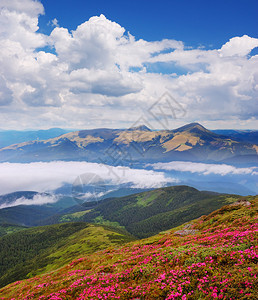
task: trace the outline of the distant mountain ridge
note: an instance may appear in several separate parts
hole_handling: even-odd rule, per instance
[[[222,135],[219,135],[207,129],[198,123],[192,123],[173,130],[168,130],[152,131],[147,126],[143,125],[124,130],[122,129],[95,129],[70,132],[57,137],[41,141],[37,140],[16,144],[0,149],[0,162],[8,161],[13,162],[47,161],[56,160],[84,160],[94,162],[103,162],[111,165],[114,160],[111,156],[111,152],[117,151],[120,155],[135,160],[142,162],[151,161],[159,161],[182,160],[219,162],[239,156],[247,159],[251,157],[251,161],[258,162],[258,146],[254,144],[238,141]]]
[[[211,131],[215,133],[227,137],[229,137],[237,141],[249,143],[258,144],[258,130],[213,130]]]

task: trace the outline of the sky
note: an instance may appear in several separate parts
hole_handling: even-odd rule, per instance
[[[76,0],[72,1],[50,0],[35,1],[31,0],[0,0],[0,129],[44,129],[54,127],[80,129],[106,127],[113,128],[126,128],[135,124],[144,123],[151,128],[162,129],[172,129],[191,122],[198,122],[211,129],[257,129],[258,101],[258,20],[257,16],[258,4],[256,0],[220,1],[187,0],[177,1],[170,0],[156,1],[103,1],[99,0],[91,1]]]

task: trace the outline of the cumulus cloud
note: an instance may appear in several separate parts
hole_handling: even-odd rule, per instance
[[[197,173],[205,175],[214,174],[223,176],[226,175],[258,175],[257,168],[257,167],[240,168],[229,165],[223,164],[211,164],[199,163],[180,161],[171,161],[173,162],[163,163],[159,163],[149,164],[153,169],[158,170],[165,170],[170,171],[172,170],[176,171],[185,172]]]
[[[223,56],[232,56],[236,55],[241,56],[245,56],[251,52],[251,50],[257,47],[258,47],[258,39],[249,37],[250,36],[245,35],[241,37],[235,37],[233,38],[228,42],[224,45],[222,47],[219,51],[219,53]]]
[[[39,32],[38,18],[44,13],[44,7],[39,1],[27,0],[2,0],[0,4],[0,91],[1,119],[4,125],[10,128],[34,127],[51,126],[71,127],[124,126],[136,121],[142,111],[146,111],[165,91],[169,91],[180,104],[187,109],[188,113],[184,118],[184,123],[195,120],[204,121],[211,120],[213,121],[227,119],[230,125],[240,119],[247,124],[257,124],[258,64],[258,55],[250,56],[251,51],[258,46],[258,39],[247,36],[233,37],[219,49],[208,50],[187,48],[182,41],[163,39],[165,40],[148,42],[143,39],[138,40],[119,24],[107,19],[104,15],[94,16],[80,25],[74,31],[58,26],[57,18],[49,22],[55,26],[49,36]],[[166,74],[161,73],[165,67]]]
[[[98,17],[92,17],[86,22],[77,27],[77,29],[71,33],[65,28],[55,28],[50,36],[54,45],[59,58],[64,61],[68,62],[71,69],[84,68],[92,69],[93,68],[101,69],[103,68],[112,67],[115,62],[114,52],[117,48],[119,44],[126,41],[124,35],[125,29],[118,24],[107,19],[102,14]]]
[[[19,13],[24,13],[30,16],[37,16],[44,13],[44,8],[42,4],[39,1],[35,0],[36,1],[28,0],[21,0],[23,1],[17,0],[11,0],[13,1],[5,0],[1,0],[0,5],[0,9],[6,9],[11,11],[15,11]]]
[[[19,198],[14,201],[10,203],[5,203],[0,205],[0,209],[6,208],[8,207],[12,207],[20,205],[42,205],[52,203],[54,203],[58,201],[58,197],[55,195],[39,194],[35,194],[32,199],[27,199],[29,198],[23,197]]]
[[[166,177],[164,173],[150,170],[143,170],[133,169],[126,167],[114,167],[96,163],[78,162],[71,162],[56,161],[52,162],[39,162],[26,164],[12,163],[0,163],[0,193],[5,194],[17,191],[32,191],[43,192],[56,190],[66,184],[72,185],[81,174],[96,174],[99,178],[108,182],[113,185],[122,184],[128,184],[134,188],[156,188],[164,186],[169,183],[175,183],[178,181],[174,178]]]
[[[71,72],[70,77],[70,91],[75,94],[89,93],[98,94],[102,94],[108,96],[116,96],[116,97],[138,92],[142,89],[141,84],[140,78],[137,78],[137,76],[133,76],[129,73],[123,72],[118,72],[115,70],[105,71],[107,70],[96,70],[93,72],[87,68],[76,70]]]
[[[20,50],[18,47],[20,46],[25,50],[29,49],[33,51],[35,48],[40,47],[45,45],[45,38],[43,34],[37,33],[38,28],[38,16],[44,12],[42,4],[38,2],[28,0],[24,1],[14,0],[16,1],[8,1],[2,0],[0,6],[0,34],[1,42],[8,41],[13,42],[14,47],[16,42],[17,47],[15,50]],[[14,49],[5,45],[3,46],[3,52],[12,52]],[[22,54],[18,51],[17,55]]]

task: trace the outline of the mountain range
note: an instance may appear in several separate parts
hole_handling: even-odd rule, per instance
[[[205,128],[198,123],[192,123],[174,130],[165,130],[153,131],[143,125],[124,130],[122,129],[100,129],[84,130],[66,133],[54,138],[43,140],[39,140],[29,141],[8,146],[0,149],[0,162],[24,162],[41,161],[64,160],[85,160],[91,162],[96,162],[114,165],[129,165],[133,162],[146,162],[180,160],[208,162],[226,162],[234,161],[258,163],[258,146],[252,143],[241,140],[240,142],[239,137],[235,139],[228,136],[215,133]]]

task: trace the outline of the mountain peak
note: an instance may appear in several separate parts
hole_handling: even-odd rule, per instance
[[[191,123],[190,123],[179,128],[175,129],[175,131],[179,132],[183,131],[187,131],[196,130],[196,129],[202,131],[208,132],[210,130],[208,130],[203,126],[199,123],[195,122]]]
[[[132,127],[127,130],[132,131],[137,131],[135,130],[142,131],[147,131],[151,132],[152,130],[147,127],[147,126],[143,124],[135,127]]]

